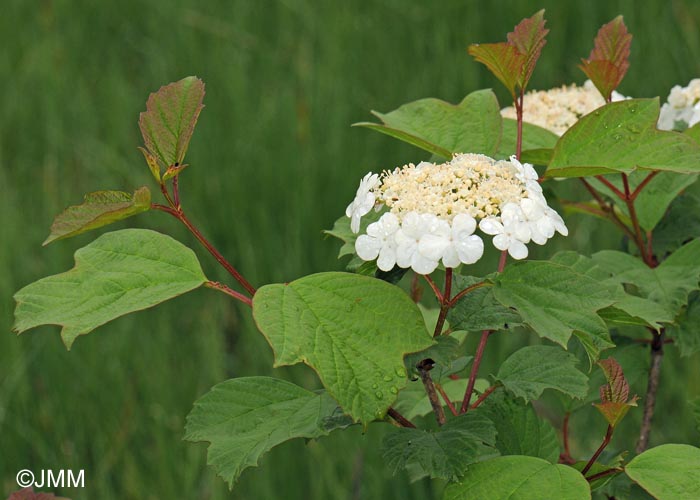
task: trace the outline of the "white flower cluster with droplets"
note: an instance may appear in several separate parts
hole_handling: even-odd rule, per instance
[[[662,130],[682,130],[686,128],[691,127],[700,121],[700,79],[692,79],[686,87],[682,87],[678,85],[674,86],[671,90],[666,103],[662,105],[657,127]]]
[[[378,269],[389,271],[395,266],[412,269],[418,274],[430,274],[442,263],[445,267],[454,268],[461,264],[474,264],[484,253],[483,239],[475,233],[477,227],[485,234],[493,237],[493,244],[497,249],[508,252],[514,259],[525,259],[528,254],[527,244],[531,242],[542,245],[557,232],[566,237],[568,230],[559,214],[547,205],[534,168],[529,164],[521,164],[514,156],[508,161],[498,161],[484,155],[474,154],[456,154],[451,161],[441,164],[422,162],[417,165],[411,164],[380,174],[368,173],[362,180],[352,203],[347,207],[346,214],[351,220],[351,231],[360,232],[361,218],[373,210],[384,211],[379,220],[368,225],[365,233],[358,237],[355,244],[356,254],[365,261],[377,260]]]
[[[604,105],[606,102],[591,80],[587,80],[582,87],[574,84],[544,91],[531,91],[525,94],[523,101],[524,120],[528,122],[549,130],[556,134],[561,136],[583,116]],[[512,106],[501,109],[501,116],[508,118],[516,119],[516,110]],[[612,97],[613,102],[623,100],[628,98],[613,90]]]

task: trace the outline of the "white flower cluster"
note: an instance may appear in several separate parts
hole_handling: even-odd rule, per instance
[[[549,130],[560,136],[572,126],[583,116],[604,105],[605,101],[590,79],[581,86],[574,84],[544,91],[531,91],[525,94],[523,102],[524,121],[534,124]],[[516,109],[511,106],[501,110],[502,117],[516,119]],[[626,99],[626,97],[615,91],[611,94],[613,102]]]
[[[361,218],[373,209],[385,211],[377,221],[368,225],[366,232],[357,238],[355,248],[357,255],[365,261],[377,260],[378,269],[389,271],[396,265],[403,268],[411,268],[419,274],[431,274],[441,262],[445,267],[454,268],[461,264],[471,264],[480,260],[484,250],[483,240],[474,231],[478,228],[484,233],[493,237],[493,245],[500,250],[507,250],[514,259],[525,259],[529,253],[526,244],[532,242],[542,245],[557,232],[566,236],[568,231],[561,217],[548,206],[537,179],[537,173],[530,164],[521,164],[514,156],[508,161],[497,161],[484,155],[472,154],[457,154],[450,162],[439,164],[424,162],[406,165],[391,172],[386,171],[380,175],[369,172],[362,180],[352,203],[347,207],[346,214],[351,220],[351,228],[354,233],[359,233]]]
[[[677,85],[672,88],[668,98],[667,102],[662,105],[657,127],[662,130],[681,130],[688,127],[691,127],[700,121],[700,79],[692,79],[686,87],[682,87]]]

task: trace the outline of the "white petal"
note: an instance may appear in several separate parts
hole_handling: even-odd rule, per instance
[[[447,268],[453,268],[457,267],[460,263],[460,259],[456,249],[454,245],[449,245],[443,253],[442,261],[443,265]]]
[[[464,240],[455,243],[455,248],[459,256],[460,261],[466,264],[472,264],[478,261],[482,257],[484,249],[484,244],[482,239],[475,235],[473,235]]]
[[[381,249],[379,253],[379,257],[377,261],[377,267],[383,271],[389,271],[393,268],[396,263],[396,254],[394,249],[392,245],[384,245]]]
[[[504,234],[498,234],[492,239],[493,243],[496,248],[502,251],[508,249],[511,243],[512,239]]]
[[[381,246],[377,239],[366,235],[360,235],[355,243],[355,249],[357,254],[362,260],[369,261],[376,259],[379,254]]]
[[[461,234],[465,233],[469,235],[473,234],[476,228],[476,220],[471,216],[467,214],[459,214],[454,217],[452,224],[453,237],[457,238]]]
[[[512,240],[510,245],[508,248],[508,252],[514,259],[518,260],[522,260],[528,256],[528,250],[525,244],[521,242],[516,240]]]
[[[359,214],[353,213],[351,219],[351,231],[356,234],[359,232],[361,225],[361,217]]]
[[[486,234],[491,235],[495,235],[500,234],[504,232],[504,227],[498,219],[494,217],[483,218],[479,223],[480,230]]]
[[[518,240],[524,243],[528,243],[531,238],[531,233],[529,224],[523,221],[515,223],[508,227],[506,229],[511,231],[513,236]]]
[[[418,249],[419,253],[430,260],[438,261],[442,257],[445,250],[450,244],[450,240],[445,237],[432,234],[426,234],[419,240]]]
[[[426,275],[430,274],[436,269],[438,265],[438,261],[429,259],[423,256],[417,252],[414,256],[413,262],[411,267],[416,273]]]

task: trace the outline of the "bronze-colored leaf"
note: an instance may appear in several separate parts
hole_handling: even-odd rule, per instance
[[[610,101],[612,93],[619,85],[629,68],[629,59],[632,36],[627,30],[621,15],[601,27],[595,39],[593,48],[588,59],[582,59],[582,63],[579,67],[592,81],[606,100]]]

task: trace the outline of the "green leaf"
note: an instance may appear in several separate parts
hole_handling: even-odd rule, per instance
[[[587,395],[587,377],[575,367],[578,362],[576,357],[558,347],[546,346],[528,346],[518,350],[506,359],[501,365],[496,378],[509,391],[516,397],[521,397],[528,401],[535,400],[539,398],[545,389],[554,389],[573,397],[581,399]]]
[[[650,494],[659,500],[672,500],[700,498],[700,449],[686,444],[665,444],[648,450],[634,458],[625,468],[626,474]]]
[[[486,499],[491,500],[538,500],[547,499],[590,500],[591,492],[587,482],[579,472],[572,468],[561,464],[553,464],[538,458],[523,456],[499,457],[470,466],[461,482],[452,484],[447,487],[443,496],[444,500]]]
[[[700,184],[695,183],[682,194],[672,202],[667,214],[653,231],[653,243],[654,253],[657,257],[662,258],[673,252],[687,242],[695,238],[700,238],[700,211],[696,208],[700,207]]]
[[[469,331],[496,330],[502,330],[521,325],[522,321],[518,313],[509,308],[504,306],[495,299],[492,286],[485,286],[473,290],[460,299],[448,312],[447,319],[455,329]],[[455,290],[463,290],[485,280],[483,278],[469,277],[457,275],[452,278]]]
[[[412,380],[407,385],[400,393],[398,398],[393,407],[406,418],[411,419],[418,416],[424,416],[430,414],[433,410],[422,383],[420,380]],[[460,405],[465,393],[468,381],[465,377],[455,380],[447,378],[441,382],[441,386],[451,401]],[[488,381],[477,379],[477,385],[488,386]],[[471,356],[467,359],[471,360]]]
[[[328,421],[342,422],[336,418],[337,403],[325,392],[315,393],[283,380],[266,377],[246,377],[228,380],[216,385],[196,402],[187,419],[185,439],[192,442],[206,441],[210,443],[208,450],[208,463],[232,487],[245,468],[258,466],[260,457],[277,445],[294,438],[317,438],[328,434],[332,429],[326,425]]]
[[[588,59],[582,59],[582,63],[579,67],[589,77],[605,99],[609,102],[612,92],[619,86],[629,67],[629,58],[632,36],[628,32],[621,15],[600,28],[595,39],[595,45]]]
[[[551,425],[538,417],[531,405],[526,405],[515,399],[506,395],[503,390],[497,389],[475,410],[485,414],[495,425],[497,432],[496,446],[502,455],[525,455],[537,457],[556,463],[560,453],[559,441],[555,432]]]
[[[495,94],[489,89],[471,92],[457,106],[435,98],[427,98],[405,104],[395,110],[385,114],[373,111],[373,114],[381,120],[382,124],[363,122],[354,124],[382,132],[434,154],[450,160],[454,153],[479,153],[493,156],[497,149],[501,131],[500,109]]]
[[[691,292],[700,288],[700,264],[697,257],[700,253],[700,239],[696,239],[681,247],[657,267],[653,269],[648,267],[642,262],[631,255],[615,251],[602,251],[593,255],[593,261],[612,275],[612,280],[634,286],[637,294],[658,304],[672,317],[676,317],[680,310],[687,302],[688,296]]]
[[[90,193],[85,196],[83,204],[69,207],[56,217],[51,227],[50,233],[42,245],[46,245],[56,240],[71,237],[104,226],[150,209],[151,201],[151,194],[148,188],[144,186],[138,189],[132,194],[119,191],[101,191]]]
[[[419,376],[419,372],[416,366],[419,362],[425,359],[432,359],[434,363],[434,367],[431,371],[431,376],[435,381],[439,381],[442,377],[444,373],[450,372],[454,362],[459,359],[463,358],[460,350],[461,344],[457,339],[450,336],[443,335],[436,338],[436,343],[423,351],[406,355],[404,359],[405,366],[410,378]]]
[[[285,285],[280,284],[268,285],[259,289],[253,299],[253,316],[261,332],[265,335],[275,354],[275,367],[304,362],[317,372],[324,386],[354,420],[366,425],[374,419],[382,419],[398,393],[406,385],[406,373],[403,363],[403,355],[425,349],[433,343],[432,336],[427,332],[420,310],[402,290],[381,280],[353,274],[332,272],[307,276]]]
[[[659,113],[659,100],[655,99],[631,99],[608,104],[583,117],[562,136],[554,149],[554,153],[545,175],[549,177],[579,177],[613,173],[630,173],[636,169],[647,170],[660,170],[688,174],[700,173],[700,145],[687,135],[674,132],[656,130],[656,124]]]
[[[661,328],[663,323],[673,322],[675,316],[658,304],[648,299],[629,294],[621,285],[619,281],[609,272],[598,266],[593,259],[581,255],[572,251],[558,252],[551,260],[556,263],[571,267],[576,271],[589,276],[602,284],[613,286],[616,292],[615,302],[612,306],[599,310],[598,313],[607,323],[642,326],[648,326],[657,330]]]
[[[475,411],[450,419],[445,425],[434,431],[408,428],[400,428],[386,435],[382,444],[382,455],[389,468],[395,473],[403,469],[419,470],[421,476],[454,480],[461,477],[467,466],[476,461],[479,455],[483,452],[484,444],[493,447],[496,439],[496,431],[490,420]]]
[[[193,251],[170,237],[150,230],[138,229],[126,229],[105,234],[75,253],[75,267],[69,271],[42,279],[26,286],[15,294],[16,305],[14,330],[19,333],[39,325],[50,324],[62,325],[61,337],[69,349],[76,338],[111,320],[128,313],[145,309],[199,287],[207,280]]]
[[[625,377],[621,366],[614,358],[608,358],[597,362],[606,377],[606,384],[599,388],[601,403],[593,405],[603,414],[610,426],[615,427],[621,421],[632,406],[636,406],[637,395],[629,399],[629,384]]]
[[[494,297],[505,306],[515,308],[522,318],[524,323],[531,327],[539,336],[550,339],[566,348],[571,335],[575,333],[577,337],[583,344],[592,360],[596,360],[600,351],[613,346],[605,323],[596,312],[614,303],[616,292],[615,287],[580,273],[569,267],[547,261],[530,261],[515,263],[506,267],[504,271],[495,278]]]
[[[149,96],[146,106],[146,111],[140,114],[139,125],[147,151],[161,162],[160,168],[167,169],[172,166],[178,167],[182,164],[196,123],[203,106],[202,102],[205,93],[203,81],[193,76],[191,76],[162,87],[156,92]],[[150,157],[146,156],[149,166],[153,172]]]
[[[681,356],[689,356],[700,351],[700,294],[694,292],[690,297],[687,308],[682,312],[678,319],[678,325],[672,325],[667,328],[667,333],[669,337],[673,338],[674,344],[678,349]]]
[[[523,122],[523,128],[522,161],[537,164],[547,165],[552,155],[554,148],[560,137],[548,130],[533,124]],[[516,153],[517,131],[517,121],[509,118],[503,118],[502,132],[501,141],[497,155],[498,158],[508,158]]]

